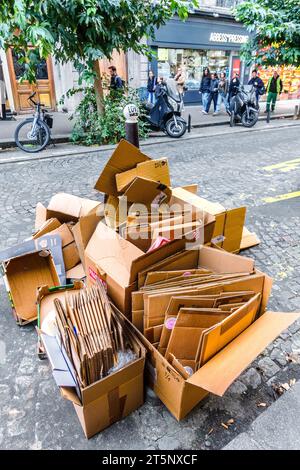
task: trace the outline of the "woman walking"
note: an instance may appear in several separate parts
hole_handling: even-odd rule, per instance
[[[220,113],[220,111],[222,103],[223,103],[226,111],[227,111],[229,105],[228,104],[228,98],[227,96],[229,88],[229,85],[225,72],[221,72],[220,77],[220,79],[218,85],[218,95],[216,111],[216,115]]]
[[[203,108],[202,110],[203,114],[208,114],[208,112],[206,111],[209,98],[210,95],[211,77],[210,71],[208,67],[206,67],[203,72],[203,76],[202,77],[199,91],[202,95],[202,104]]]
[[[218,78],[217,73],[212,73],[211,76],[210,92],[207,104],[207,108],[206,109],[207,113],[209,113],[211,102],[213,102],[214,110],[213,115],[216,115],[217,106],[218,94],[218,86],[219,82]]]

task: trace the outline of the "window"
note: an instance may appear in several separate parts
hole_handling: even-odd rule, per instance
[[[213,50],[208,51],[206,50],[176,49],[158,48],[158,76],[166,78],[173,77],[176,73],[177,68],[181,67],[185,76],[185,84],[188,88],[188,90],[199,90],[202,75],[205,67],[209,67],[211,71],[220,73],[222,71],[229,73],[229,51]]]

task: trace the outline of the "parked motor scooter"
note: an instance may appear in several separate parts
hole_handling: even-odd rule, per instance
[[[169,79],[158,85],[156,92],[156,101],[154,105],[150,103],[145,103],[146,118],[153,130],[161,130],[173,138],[178,138],[183,136],[187,129],[187,123],[181,116],[183,105],[183,100],[182,95],[178,92],[175,80],[173,79]]]
[[[230,126],[233,127],[236,123],[240,122],[245,127],[249,128],[254,126],[258,120],[259,112],[256,105],[256,101],[255,88],[250,85],[240,85],[236,95],[232,97],[229,106],[230,122]]]

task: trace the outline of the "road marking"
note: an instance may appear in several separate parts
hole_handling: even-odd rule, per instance
[[[274,197],[270,197],[264,198],[263,199],[264,202],[269,203],[277,202],[294,198],[300,197],[300,191],[296,191],[294,192],[288,193],[279,195]]]
[[[300,157],[298,158],[273,165],[263,167],[264,170],[269,171],[278,170],[282,172],[287,172],[295,169],[300,166]]]

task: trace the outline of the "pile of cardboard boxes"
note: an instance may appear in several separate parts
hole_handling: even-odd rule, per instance
[[[54,377],[63,397],[72,401],[85,433],[89,437],[130,413],[143,403],[143,384],[145,379],[176,419],[181,419],[210,392],[221,396],[229,386],[262,350],[298,317],[300,313],[278,313],[266,311],[272,280],[256,268],[253,260],[236,254],[239,250],[259,243],[258,238],[244,227],[246,208],[228,209],[197,196],[197,185],[181,188],[171,188],[168,159],[164,158],[153,160],[126,141],[121,141],[102,171],[94,188],[105,195],[102,203],[62,193],[53,196],[48,206],[37,204],[35,229],[31,239],[0,252],[5,283],[15,318],[20,325],[37,319],[41,344],[50,360]],[[132,356],[130,361],[118,367],[117,351],[116,324],[120,327]],[[96,301],[95,293],[100,284],[112,303]],[[80,334],[89,335],[83,347],[79,340]],[[89,360],[81,351],[94,351]],[[104,314],[111,320],[103,320]]]

